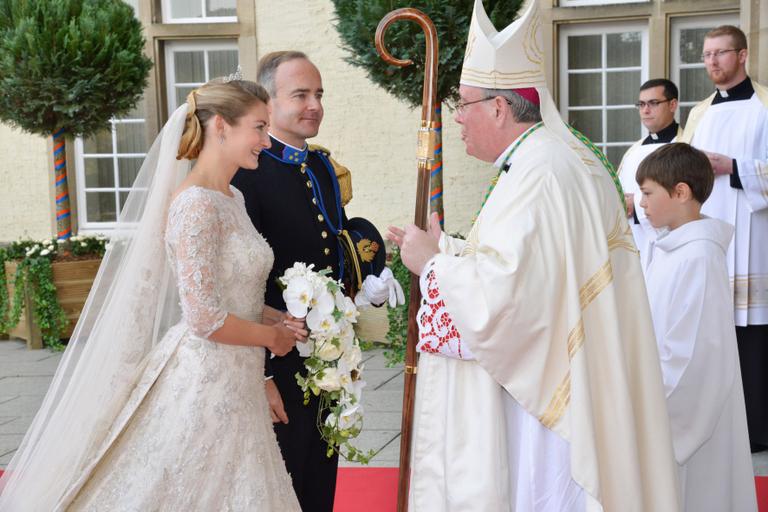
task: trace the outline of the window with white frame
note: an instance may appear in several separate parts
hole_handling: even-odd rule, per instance
[[[670,67],[671,80],[679,87],[679,107],[678,116],[680,123],[684,125],[691,109],[696,103],[704,99],[714,91],[714,86],[708,76],[701,56],[703,48],[704,37],[708,31],[718,26],[728,24],[738,26],[739,17],[736,13],[716,15],[673,18],[671,24]]]
[[[651,0],[560,0],[559,5],[563,7],[580,6],[585,6],[608,5],[614,4],[637,3],[650,3]]]
[[[109,128],[85,139],[79,137],[75,141],[77,197],[78,210],[78,226],[81,231],[94,231],[107,230],[112,228],[133,184],[143,161],[147,147],[144,103],[140,102],[126,117],[110,119]]]
[[[189,92],[213,78],[229,75],[236,71],[238,64],[237,40],[202,40],[200,41],[168,41],[165,46],[166,79],[169,116],[179,105],[184,103]]]
[[[233,22],[237,22],[236,7],[237,0],[162,0],[163,23],[200,23]]]
[[[634,106],[640,85],[647,79],[648,59],[647,24],[627,23],[563,26],[559,33],[559,94],[561,115],[570,124],[584,134],[603,151],[614,165],[618,166],[624,153],[643,133],[638,114]]]

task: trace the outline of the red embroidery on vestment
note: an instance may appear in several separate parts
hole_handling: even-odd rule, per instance
[[[427,290],[423,297],[422,303],[417,318],[420,342],[418,347],[422,352],[439,353],[455,357],[462,358],[461,337],[453,322],[452,318],[440,296],[437,280],[433,271],[429,270],[426,277]]]

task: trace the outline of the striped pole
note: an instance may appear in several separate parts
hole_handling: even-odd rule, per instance
[[[439,216],[441,226],[444,226],[443,191],[443,168],[442,145],[442,126],[441,105],[438,101],[435,106],[435,116],[434,120],[435,136],[435,148],[432,162],[432,168],[430,176],[430,213],[437,212]]]
[[[60,242],[68,239],[72,236],[71,223],[71,217],[67,178],[65,134],[64,129],[60,129],[53,134],[53,151],[55,175],[56,220],[57,232],[57,237]]]

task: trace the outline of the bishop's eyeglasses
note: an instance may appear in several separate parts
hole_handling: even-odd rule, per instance
[[[470,105],[481,102],[492,100],[500,96],[490,96],[481,99],[465,102],[459,101],[456,105],[456,111],[459,115],[463,115],[465,112],[465,108]],[[502,97],[510,106],[512,103],[509,99]]]

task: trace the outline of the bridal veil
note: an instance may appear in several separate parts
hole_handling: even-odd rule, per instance
[[[110,433],[110,427],[126,403],[149,352],[181,317],[176,281],[166,256],[165,241],[166,217],[173,193],[189,171],[190,161],[176,158],[188,108],[186,103],[175,111],[154,142],[143,163],[122,211],[85,306],[42,405],[0,482],[0,511],[55,511],[58,502]]]

